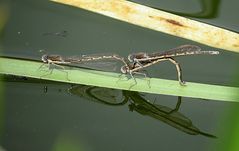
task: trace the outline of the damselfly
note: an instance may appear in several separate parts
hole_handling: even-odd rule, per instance
[[[68,64],[79,63],[83,62],[99,60],[106,59],[111,59],[118,60],[122,61],[125,65],[128,63],[126,63],[124,58],[119,56],[120,55],[115,54],[109,55],[85,55],[79,56],[67,57],[63,57],[60,55],[45,55],[47,54],[43,55],[41,59],[44,63],[51,64]]]
[[[64,57],[60,55],[49,55],[46,54],[42,55],[41,59],[44,63],[40,68],[44,65],[47,64],[50,66],[50,65],[54,65],[63,69],[65,69],[64,66],[60,66],[62,65],[75,66],[82,66],[79,64],[82,64],[86,62],[90,62],[100,60],[108,60],[108,59],[121,61],[124,65],[124,66],[128,66],[128,65],[123,57],[118,56],[120,55],[114,54],[110,54],[92,55],[84,55],[80,56]],[[67,75],[68,77],[68,72]],[[52,70],[51,71],[52,73]]]
[[[146,78],[146,74],[145,73],[141,73],[140,70],[162,61],[166,61],[167,60],[174,64],[176,67],[178,76],[178,80],[181,85],[185,85],[185,83],[182,79],[182,71],[180,65],[180,64],[173,58],[178,56],[197,55],[205,54],[210,55],[216,55],[220,53],[217,51],[201,51],[201,48],[197,46],[191,45],[184,45],[162,52],[157,52],[150,54],[149,54],[145,52],[136,53],[128,55],[128,60],[132,63],[121,67],[121,72],[126,74],[129,73],[136,83],[136,81],[133,75],[134,74],[143,74]]]

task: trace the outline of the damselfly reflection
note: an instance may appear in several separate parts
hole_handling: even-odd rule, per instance
[[[66,37],[68,34],[68,32],[64,30],[63,31],[55,32],[48,32],[41,34],[44,36],[51,36],[49,35],[54,36]]]
[[[133,75],[136,74],[142,74],[146,77],[147,75],[144,73],[139,72],[141,71],[145,68],[160,62],[163,61],[169,61],[175,65],[177,70],[178,80],[181,85],[185,85],[185,83],[182,79],[182,70],[180,64],[173,58],[176,57],[180,56],[197,55],[216,55],[220,53],[217,51],[201,51],[201,48],[197,46],[191,45],[184,45],[162,52],[157,52],[150,54],[143,52],[131,54],[128,55],[128,59],[131,64],[128,64],[121,67],[121,72],[126,74],[128,72],[135,81],[136,82]]]
[[[98,103],[111,106],[120,106],[127,105],[130,111],[138,113],[141,115],[153,118],[160,121],[181,131],[188,134],[193,135],[203,135],[203,136],[215,138],[215,136],[211,134],[201,131],[200,129],[193,125],[192,121],[187,117],[181,113],[180,113],[179,109],[182,102],[182,97],[178,97],[177,104],[176,102],[176,107],[170,107],[163,105],[159,104],[160,100],[152,101],[148,99],[144,96],[138,92],[129,91],[125,91],[113,89],[82,85],[78,85],[70,88],[69,91],[72,94],[79,97],[84,98],[84,100],[92,101]],[[174,98],[176,97],[171,97]]]

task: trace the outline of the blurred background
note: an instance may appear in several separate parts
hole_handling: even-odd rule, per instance
[[[181,105],[178,101],[178,97],[138,93],[80,85],[74,86],[68,84],[11,76],[2,76],[0,91],[1,95],[0,110],[0,151],[34,150],[57,151],[66,150],[71,151],[80,150],[84,151],[103,150],[117,150],[121,151],[128,150],[189,150],[202,151],[211,150],[238,150],[239,123],[237,119],[239,108],[238,103],[186,98],[181,98]],[[116,53],[125,57],[129,54],[135,52],[152,52],[165,50],[185,44],[199,45],[203,50],[212,50],[215,49],[195,42],[136,26],[84,10],[51,2],[47,0],[1,0],[0,5],[0,51],[2,56],[7,56],[30,59],[36,59],[40,61],[41,54],[38,50],[44,50],[50,54],[58,54],[67,56],[87,54]],[[233,0],[176,0],[172,1],[162,0],[131,0],[131,1],[193,19],[237,32],[239,31],[238,9],[239,1]],[[231,86],[239,86],[238,58],[239,54],[223,50],[219,50],[221,55],[215,56],[198,56],[180,57],[176,59],[182,66],[185,81]],[[149,75],[166,79],[177,79],[174,65],[168,62],[163,62],[147,69]],[[170,115],[170,111],[174,111],[176,104],[181,106]],[[216,139],[211,137],[213,135],[218,137]]]

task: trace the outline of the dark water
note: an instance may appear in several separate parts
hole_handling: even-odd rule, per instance
[[[235,103],[221,102],[187,98],[183,98],[179,109],[173,112],[178,101],[177,97],[158,95],[153,95],[109,89],[84,86],[72,86],[65,84],[14,77],[5,77],[4,99],[1,104],[0,150],[40,150],[119,150],[195,150],[202,151],[215,149],[226,137],[222,131],[225,130],[226,123],[230,121],[229,116],[232,106],[239,106]],[[132,25],[83,10],[42,0],[15,0],[9,1],[5,0],[1,7],[7,19],[6,23],[1,32],[0,43],[0,49],[4,55],[25,58],[40,58],[39,50],[43,49],[50,53],[66,55],[73,55],[114,52],[126,57],[128,53],[143,51],[150,52],[168,49],[184,44],[195,44],[206,50],[212,50],[213,48],[190,41]],[[182,15],[204,22],[239,32],[238,8],[239,2],[235,0],[168,1],[164,0],[159,2],[155,0],[141,1],[133,0],[135,2]],[[233,86],[237,86],[235,82],[237,73],[238,54],[226,51],[220,50],[221,56],[205,56],[181,57],[176,59],[181,63],[185,81]],[[148,69],[149,74],[154,77],[169,79],[176,79],[175,67],[169,63],[165,62]],[[217,139],[212,138],[207,135],[216,135]]]

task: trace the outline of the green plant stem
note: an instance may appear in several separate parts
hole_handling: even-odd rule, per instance
[[[137,82],[136,85],[133,79],[128,79],[129,76],[124,75],[120,76],[121,74],[117,73],[105,72],[81,68],[61,66],[63,68],[53,69],[52,74],[47,65],[39,69],[39,67],[44,63],[35,61],[27,60],[23,60],[11,58],[6,58],[0,57],[0,73],[34,78],[68,83],[75,84],[81,84],[118,89],[135,91],[167,95],[188,97],[206,99],[210,99],[215,100],[239,102],[239,98],[238,91],[239,93],[239,88],[233,87],[213,85],[188,82],[187,81],[186,86],[179,85],[178,81],[161,79],[151,78],[136,78]]]

